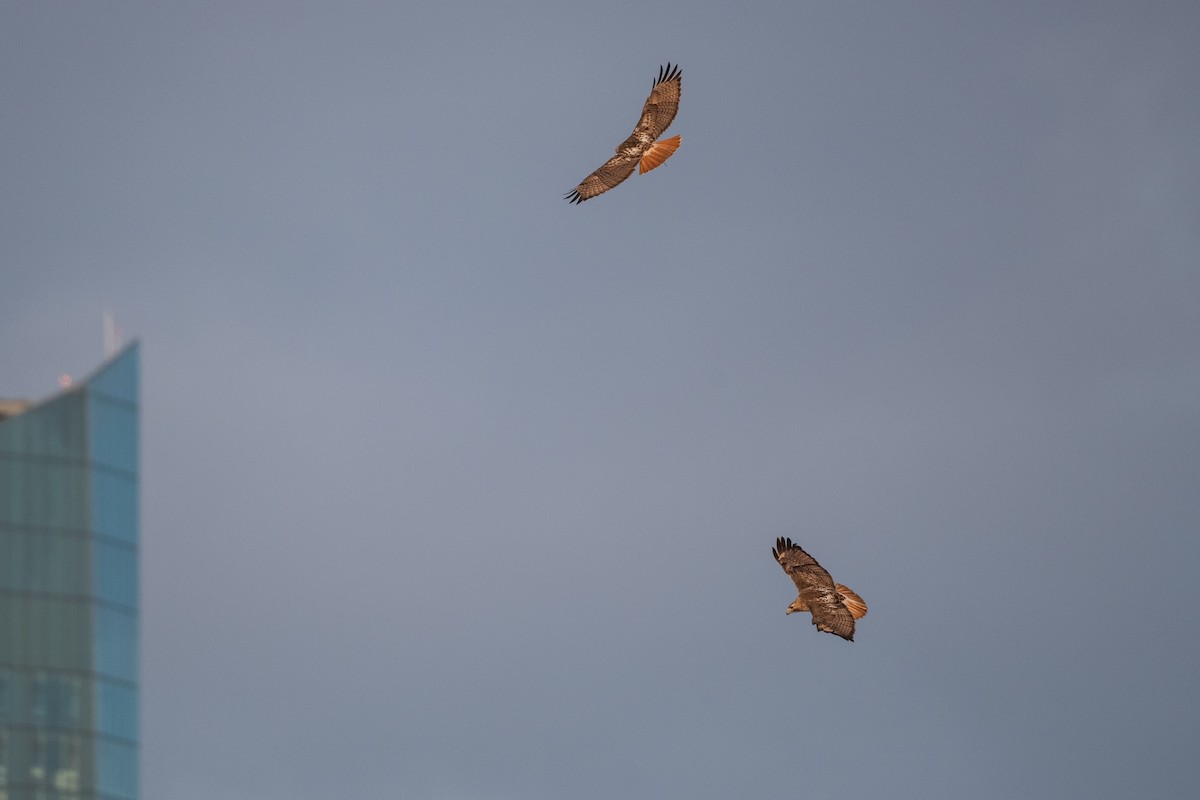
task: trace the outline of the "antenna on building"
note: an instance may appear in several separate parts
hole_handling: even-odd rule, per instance
[[[103,336],[104,358],[108,359],[114,356],[120,348],[120,331],[116,324],[111,310],[104,310],[102,314]]]

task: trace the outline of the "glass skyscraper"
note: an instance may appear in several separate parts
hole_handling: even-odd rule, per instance
[[[136,341],[105,363],[90,378],[0,421],[0,800],[136,800],[138,792],[138,351]]]

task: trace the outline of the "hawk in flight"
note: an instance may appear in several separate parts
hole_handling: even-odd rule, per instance
[[[647,172],[665,162],[680,145],[681,137],[677,135],[667,139],[657,140],[667,129],[676,115],[681,95],[681,69],[668,63],[665,67],[660,67],[660,73],[645,104],[640,118],[633,132],[616,150],[616,155],[587,177],[565,197],[572,203],[581,203],[617,186],[632,174],[635,165],[639,167],[639,174]]]
[[[811,611],[813,625],[821,631],[835,634],[852,642],[856,620],[867,614],[867,605],[857,594],[844,585],[834,582],[828,572],[813,558],[788,538],[778,538],[772,551],[775,558],[794,582],[798,591],[798,596],[787,608],[786,613]]]

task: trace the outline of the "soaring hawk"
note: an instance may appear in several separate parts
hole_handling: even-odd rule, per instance
[[[840,583],[834,583],[829,573],[814,559],[788,538],[778,538],[772,554],[797,586],[798,596],[787,608],[786,613],[811,611],[813,625],[821,631],[835,634],[852,642],[856,620],[867,614],[867,605],[856,593]]]
[[[581,203],[618,185],[632,174],[635,165],[639,166],[639,174],[647,172],[665,162],[679,146],[681,139],[679,135],[658,142],[658,138],[666,131],[676,115],[681,95],[681,69],[668,63],[665,67],[661,67],[634,131],[616,150],[616,155],[587,177],[565,197],[572,203]]]

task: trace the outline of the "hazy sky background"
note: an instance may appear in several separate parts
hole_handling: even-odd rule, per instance
[[[0,18],[0,396],[48,397],[60,372],[83,376],[101,363],[101,310],[142,343],[142,796],[153,800],[767,798],[1181,798],[1200,792],[1200,290],[1200,5],[1180,3],[547,2],[3,3]],[[666,165],[578,208],[561,199],[629,134],[661,63],[683,65],[682,148]],[[871,605],[851,644],[783,614],[795,591],[769,553],[776,535],[791,535]]]

